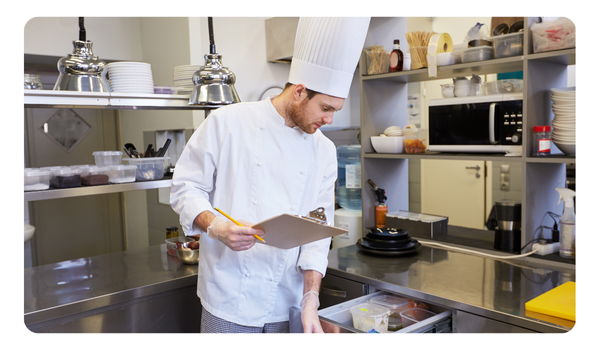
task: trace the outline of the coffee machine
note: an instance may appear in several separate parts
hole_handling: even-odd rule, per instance
[[[495,233],[494,248],[503,251],[516,253],[520,252],[521,244],[521,203],[510,201],[501,201],[495,203],[497,226]]]

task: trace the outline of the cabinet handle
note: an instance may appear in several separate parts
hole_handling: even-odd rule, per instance
[[[479,165],[471,167],[465,167],[465,169],[473,169],[477,171],[479,171],[481,169]]]
[[[333,289],[328,288],[321,286],[320,291],[321,294],[329,295],[332,296],[345,298],[346,296],[346,291]]]

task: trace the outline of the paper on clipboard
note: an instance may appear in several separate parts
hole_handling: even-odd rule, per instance
[[[319,223],[309,219],[288,214],[282,214],[256,224],[251,227],[264,231],[264,243],[257,240],[257,244],[264,244],[283,249],[289,249],[322,239],[350,232],[347,230]]]

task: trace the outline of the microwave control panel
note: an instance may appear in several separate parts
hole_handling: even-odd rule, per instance
[[[502,144],[511,144],[520,145],[522,144],[523,126],[523,116],[521,108],[509,108],[504,109],[503,114],[501,132],[502,141],[500,140]]]

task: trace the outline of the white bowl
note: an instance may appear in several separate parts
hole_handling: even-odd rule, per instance
[[[35,231],[35,227],[34,226],[25,224],[24,227],[24,243],[25,243],[30,240],[33,236]]]
[[[566,156],[575,156],[576,152],[576,147],[575,143],[569,144],[571,143],[561,143],[554,141],[553,141],[557,148],[563,152]]]
[[[568,87],[566,88],[554,88],[550,89],[553,95],[574,95],[576,90],[576,87]]]
[[[377,153],[404,153],[404,137],[400,136],[393,137],[379,136],[371,136],[371,142],[373,147]]]

